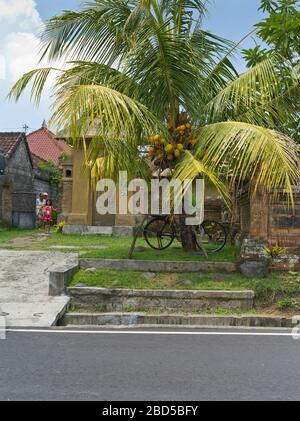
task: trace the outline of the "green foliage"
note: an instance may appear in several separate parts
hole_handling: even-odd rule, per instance
[[[256,25],[258,29],[258,34],[261,39],[269,45],[277,52],[283,56],[291,60],[295,53],[300,54],[300,4],[299,0],[279,0],[269,2],[267,9],[269,16],[261,22]],[[266,3],[268,2],[263,2],[262,5]]]
[[[62,172],[61,170],[53,161],[49,160],[47,162],[43,162],[39,163],[38,168],[42,171],[49,173],[50,179],[50,183],[55,186],[58,186],[60,183],[62,176]]]
[[[279,54],[292,62],[295,57],[295,54],[300,55],[300,4],[299,0],[261,0],[260,10],[267,12],[268,16],[261,22],[256,25],[258,37],[270,47],[268,49],[260,47],[258,44],[254,49],[244,50],[244,57],[246,60],[248,67],[251,67],[262,61],[266,57],[274,52]]]
[[[277,70],[285,84],[289,87],[287,99],[289,103],[289,113],[281,113],[285,119],[274,119],[275,127],[280,131],[285,133],[300,144],[300,120],[299,116],[300,112],[300,93],[297,87],[300,77],[300,0],[261,0],[260,10],[267,12],[268,16],[261,22],[256,25],[257,30],[257,34],[263,43],[267,44],[268,48],[264,48],[258,45],[251,49],[243,50],[243,55],[249,68],[255,66],[274,54],[279,54],[282,60],[277,67]],[[287,64],[293,69],[292,74],[289,75],[281,68]],[[282,91],[282,97],[287,95]]]
[[[248,68],[251,68],[264,61],[272,55],[272,53],[269,49],[263,48],[259,45],[257,45],[253,48],[243,50],[243,56],[246,62]]]
[[[59,163],[63,163],[64,162],[68,159],[68,155],[66,153],[62,153],[59,157]]]
[[[53,209],[52,216],[52,224],[50,225],[55,226],[56,226],[57,222],[57,219],[59,214],[57,210],[58,209]]]
[[[189,174],[196,178],[201,174],[214,184],[227,201],[229,196],[226,186],[230,182],[252,179],[258,172],[258,180],[263,181],[272,192],[277,186],[284,187],[292,198],[292,186],[298,179],[300,166],[294,143],[274,130],[278,128],[275,123],[290,113],[291,90],[299,87],[299,80],[293,86],[285,81],[291,79],[291,68],[283,65],[284,79],[278,71],[278,58],[271,56],[239,77],[231,61],[237,46],[232,43],[202,29],[203,18],[206,10],[205,1],[197,0],[178,1],[174,0],[97,0],[84,4],[79,12],[66,11],[60,16],[53,17],[46,24],[43,36],[43,55],[55,62],[66,56],[71,60],[64,71],[60,71],[56,79],[54,113],[51,121],[60,129],[64,129],[76,147],[83,144],[86,149],[86,165],[106,176],[115,177],[120,169],[129,170],[130,174],[150,176],[152,171],[138,153],[148,142],[149,137],[154,133],[163,133],[165,140],[171,139],[166,127],[166,122],[176,126],[180,113],[185,112],[195,131],[195,149],[178,162],[177,173],[185,177]],[[36,69],[24,75],[12,88],[10,98],[17,99],[32,80],[32,98],[38,102],[48,75],[58,69]],[[86,132],[93,130],[94,139],[87,148],[85,138]],[[264,2],[263,7],[272,7],[272,2]]]
[[[278,301],[277,306],[278,309],[282,310],[289,309],[293,307],[298,304],[298,301],[290,297],[286,297]]]

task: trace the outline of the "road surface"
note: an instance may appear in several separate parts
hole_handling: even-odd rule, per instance
[[[284,331],[284,336],[280,336],[282,331],[270,330],[271,336],[265,330],[253,331],[225,331],[165,330],[95,331],[75,331],[63,328],[41,331],[16,330],[7,332],[7,340],[0,340],[0,400],[144,400],[148,401],[161,400],[300,400],[300,342],[293,339],[288,331]]]

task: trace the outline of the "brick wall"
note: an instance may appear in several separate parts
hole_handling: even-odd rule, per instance
[[[284,198],[279,199],[276,203],[270,203],[269,210],[269,242],[274,245],[278,244],[289,249],[289,251],[299,253],[300,251],[300,196],[298,193],[295,197],[295,208],[288,207]]]
[[[264,189],[258,189],[255,195],[252,191],[251,200],[249,194],[245,193],[240,197],[239,204],[239,210],[241,225],[241,229],[247,238],[262,243],[267,243],[272,246],[277,244],[282,247],[285,247],[289,253],[300,254],[300,193],[295,194],[295,208],[288,207],[286,197],[282,195],[276,199],[266,193]]]

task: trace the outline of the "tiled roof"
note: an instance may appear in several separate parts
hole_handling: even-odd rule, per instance
[[[20,132],[0,132],[0,149],[4,154],[7,159],[9,159],[12,155],[16,149],[21,140],[24,138],[24,134]]]
[[[43,126],[42,128],[34,132],[27,135],[27,139],[31,153],[42,160],[46,161],[51,160],[57,165],[59,164],[59,158],[63,153],[67,153],[71,152],[71,147],[62,140],[57,140],[52,132]]]

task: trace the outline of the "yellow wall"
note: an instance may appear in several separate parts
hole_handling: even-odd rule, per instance
[[[90,174],[89,170],[83,168],[84,158],[84,151],[80,149],[73,152],[73,180],[72,203],[72,212],[69,216],[68,221],[71,224],[75,224],[92,225],[92,200],[91,189]]]

